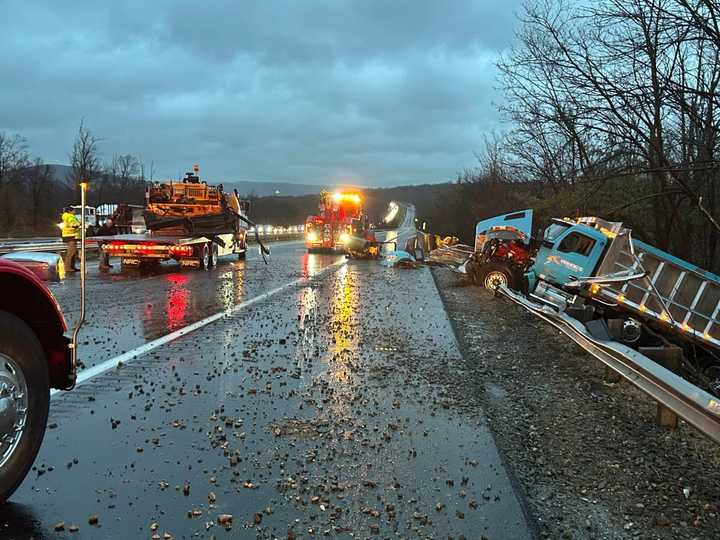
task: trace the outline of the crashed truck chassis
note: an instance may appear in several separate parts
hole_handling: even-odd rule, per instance
[[[658,420],[666,424],[673,424],[674,414],[682,418],[713,440],[720,443],[720,400],[639,352],[616,341],[605,341],[593,337],[583,323],[563,312],[546,305],[535,302],[503,285],[496,289],[497,293],[522,306],[530,312],[557,328],[613,371],[634,385],[658,403]]]

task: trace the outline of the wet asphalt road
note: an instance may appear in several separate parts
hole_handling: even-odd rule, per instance
[[[301,278],[300,282],[95,378],[71,392],[57,394],[52,400],[50,426],[33,471],[0,514],[0,538],[398,538],[532,538],[525,516],[480,411],[458,410],[444,402],[443,382],[433,374],[461,363],[457,343],[428,269],[391,270],[371,261],[343,261],[339,256],[307,255],[298,243],[276,246],[269,267],[256,260],[223,262],[215,271],[203,272],[167,267],[148,275],[90,275],[91,320],[83,360],[91,365],[201,318]],[[55,289],[62,305],[73,301],[71,280]]]
[[[246,261],[238,261],[235,256],[221,257],[217,267],[207,271],[181,267],[173,262],[164,263],[158,268],[121,270],[119,260],[113,259],[113,269],[108,273],[99,273],[96,261],[88,261],[87,302],[86,322],[82,329],[79,357],[85,366],[90,367],[209,316],[232,307],[248,299],[298,278],[314,274],[343,257],[335,255],[307,254],[301,241],[270,243],[272,253],[265,266],[255,246],[250,246]],[[79,315],[79,276],[70,273],[66,281],[50,286],[66,317],[69,328],[73,327]]]

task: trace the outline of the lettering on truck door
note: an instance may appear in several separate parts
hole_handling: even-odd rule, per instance
[[[606,243],[604,236],[595,236],[594,231],[582,231],[571,228],[557,239],[552,249],[545,251],[545,258],[541,263],[542,267],[541,271],[546,281],[558,284],[564,284],[577,278],[591,276],[593,271]]]

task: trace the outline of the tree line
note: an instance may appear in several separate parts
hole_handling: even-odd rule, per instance
[[[100,140],[81,123],[68,156],[71,167],[58,178],[57,167],[43,162],[40,157],[32,157],[26,140],[19,135],[0,132],[0,236],[53,235],[57,233],[56,223],[64,206],[71,204],[79,204],[79,183],[87,180],[91,185],[88,195],[88,205],[95,206],[105,203],[120,203],[143,204],[146,179],[152,180],[154,172],[152,164],[147,168],[138,157],[128,154],[114,155],[109,161],[102,161],[99,146]]]
[[[596,0],[592,3],[567,0],[542,0],[525,6],[515,46],[498,64],[505,101],[500,108],[512,129],[487,141],[476,169],[460,173],[458,180],[467,214],[482,214],[489,201],[479,194],[496,191],[498,199],[538,208],[541,216],[591,213],[627,223],[649,242],[710,268],[717,268],[720,257],[718,213],[720,209],[720,189],[718,182],[720,139],[720,5],[714,0]]]

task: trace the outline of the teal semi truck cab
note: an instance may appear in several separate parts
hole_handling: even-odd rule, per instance
[[[596,337],[615,340],[635,348],[671,345],[683,349],[683,363],[675,369],[690,375],[693,380],[713,393],[720,396],[720,277],[644,242],[634,239],[631,229],[620,222],[613,222],[594,217],[553,219],[540,238],[533,238],[530,257],[521,280],[510,281],[506,286],[520,290],[532,301],[551,306],[583,322]]]

